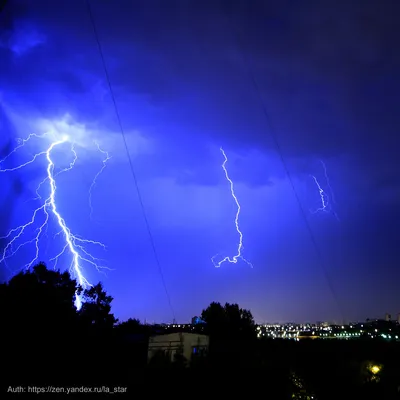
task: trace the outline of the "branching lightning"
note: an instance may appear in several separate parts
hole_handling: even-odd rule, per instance
[[[321,163],[324,170],[324,174],[328,188],[329,188],[331,195],[332,202],[335,204],[336,203],[334,195],[334,193],[330,184],[330,180],[327,171],[326,165],[321,159],[320,162]]]
[[[319,160],[323,168],[324,172],[325,181],[330,193],[329,196],[325,191],[315,175],[310,175],[314,182],[317,187],[319,193],[320,199],[320,205],[316,210],[310,211],[314,214],[316,213],[323,212],[332,213],[336,219],[339,219],[335,211],[333,210],[331,202],[335,203],[333,190],[332,189],[327,171],[326,164],[321,160]]]
[[[103,163],[102,167],[99,171],[95,176],[89,189],[89,202],[90,214],[90,218],[91,220],[93,215],[92,196],[92,192],[97,183],[97,180],[107,166],[108,161],[112,158],[111,157],[108,152],[104,151],[100,147],[97,141],[94,142],[97,147],[98,151],[104,155]]]
[[[37,153],[28,161],[11,168],[2,168],[3,163],[14,153],[24,146],[31,140],[48,138],[50,134],[37,135],[32,133],[25,139],[19,140],[17,146],[5,157],[0,162],[0,173],[12,172],[26,167],[43,157],[46,161],[45,176],[36,189],[37,196],[34,200],[39,201],[40,205],[34,210],[29,221],[24,224],[10,230],[7,235],[1,238],[7,242],[4,248],[0,253],[0,264],[6,264],[7,260],[14,256],[24,247],[29,245],[33,246],[33,254],[24,266],[25,269],[29,269],[37,263],[41,254],[41,240],[48,228],[49,223],[53,220],[57,226],[58,232],[55,236],[60,236],[64,239],[62,246],[58,253],[48,261],[54,262],[55,269],[62,255],[69,257],[69,271],[83,289],[90,287],[91,285],[85,276],[83,266],[90,265],[96,268],[100,272],[108,268],[98,264],[101,260],[95,257],[85,248],[89,245],[99,246],[105,249],[105,245],[101,242],[85,239],[73,233],[58,210],[56,198],[57,190],[56,177],[73,169],[78,158],[74,143],[66,134],[60,138],[50,137],[51,141],[44,150]],[[63,148],[68,145],[73,157],[68,167],[55,172],[54,152],[55,148]],[[108,153],[100,149],[99,145],[96,143],[98,150],[105,155],[102,168],[95,177],[89,191],[90,207],[92,191],[97,179],[103,171],[110,157]],[[48,189],[45,198],[41,197],[40,190],[45,183]],[[80,297],[76,296],[76,306],[79,310],[82,304]],[[30,229],[34,229],[33,233],[29,233]]]
[[[249,266],[253,267],[253,265],[242,256],[243,244],[243,234],[240,229],[239,222],[239,218],[241,207],[235,192],[234,188],[234,184],[230,177],[226,166],[228,159],[222,147],[221,146],[220,150],[224,158],[224,162],[222,164],[222,168],[224,172],[226,178],[229,183],[230,187],[231,194],[235,202],[237,207],[237,211],[235,217],[234,223],[235,223],[236,230],[239,236],[239,241],[237,250],[237,254],[231,257],[227,256],[217,263],[215,259],[218,255],[218,254],[212,257],[212,261],[215,267],[219,267],[226,262],[236,264],[239,259],[243,261],[249,265]]]

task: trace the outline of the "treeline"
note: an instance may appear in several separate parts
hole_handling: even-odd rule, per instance
[[[84,384],[94,379],[103,382],[116,375],[123,377],[124,368],[118,369],[120,354],[129,357],[128,353],[115,333],[114,325],[118,322],[111,311],[112,297],[107,294],[100,283],[84,291],[70,276],[68,272],[48,270],[44,264],[39,264],[30,271],[22,272],[14,277],[7,283],[0,285],[0,305],[2,361],[6,367],[4,372],[10,379],[38,384],[49,381],[54,382],[64,381]],[[77,293],[83,298],[83,304],[79,311],[74,307]],[[142,364],[146,354],[142,354]]]
[[[397,344],[348,341],[330,341],[318,340],[294,342],[285,340],[257,339],[256,326],[251,312],[241,308],[236,304],[211,303],[199,316],[206,323],[197,325],[199,333],[210,335],[210,346],[207,355],[190,361],[164,359],[162,363],[147,363],[148,338],[155,334],[165,333],[165,327],[145,325],[134,319],[119,323],[112,313],[112,299],[100,284],[83,291],[67,272],[48,270],[44,264],[39,264],[30,271],[22,272],[0,287],[0,307],[2,355],[1,359],[4,370],[1,381],[5,384],[41,384],[98,385],[111,384],[123,386],[144,384],[144,380],[139,377],[142,372],[153,379],[161,374],[154,373],[155,369],[170,369],[173,376],[182,378],[194,371],[204,370],[209,377],[202,385],[201,391],[209,385],[213,391],[236,392],[235,385],[246,385],[246,395],[253,391],[278,399],[283,398],[335,399],[344,397],[361,399],[374,398],[388,399],[395,398],[400,395],[400,352]],[[78,312],[74,304],[77,290],[84,299],[82,307]],[[374,364],[379,365],[380,374],[372,374],[370,367]],[[200,373],[196,372],[191,379],[198,379]]]

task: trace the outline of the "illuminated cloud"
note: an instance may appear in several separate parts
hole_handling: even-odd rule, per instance
[[[45,36],[38,31],[34,26],[30,26],[29,22],[25,21],[19,21],[14,28],[13,32],[8,32],[3,33],[0,37],[0,46],[8,49],[12,51],[14,55],[19,57],[23,56],[37,47],[45,44],[46,40]]]

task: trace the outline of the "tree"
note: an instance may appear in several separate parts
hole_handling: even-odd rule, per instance
[[[10,338],[26,338],[29,331],[29,337],[46,337],[50,335],[59,339],[67,336],[69,341],[80,335],[69,335],[83,326],[89,326],[93,329],[102,330],[113,327],[117,320],[111,312],[111,303],[113,298],[107,294],[100,283],[83,291],[76,281],[71,278],[68,272],[48,270],[45,264],[40,263],[31,270],[21,272],[13,277],[8,283],[0,285],[0,318],[3,326],[7,327],[6,332]],[[83,296],[83,306],[78,313],[74,303],[77,294]]]
[[[153,355],[149,361],[148,367],[153,368],[171,368],[172,364],[171,356],[170,356],[169,352],[164,351],[162,350],[158,350]]]
[[[121,332],[128,334],[132,334],[141,333],[142,329],[142,325],[139,319],[129,318],[128,320],[121,322],[116,325],[116,329],[117,329]]]
[[[39,264],[29,271],[22,272],[13,277],[9,282],[0,286],[0,317],[1,333],[3,346],[7,344],[7,351],[3,356],[3,362],[7,367],[7,373],[11,376],[18,375],[21,379],[25,371],[31,377],[36,371],[39,375],[38,365],[39,359],[41,364],[40,371],[43,376],[47,376],[57,370],[60,374],[60,366],[76,363],[74,350],[76,346],[78,319],[74,303],[76,291],[80,290],[75,281],[71,279],[69,273],[56,271],[48,270],[44,264]],[[23,372],[20,365],[24,365]]]
[[[183,352],[183,348],[181,348],[177,350],[177,351],[174,355],[172,365],[172,367],[177,368],[184,368],[188,365],[188,361],[184,355]]]
[[[232,304],[226,303],[224,307],[219,303],[213,302],[206,309],[202,311],[201,318],[206,323],[207,331],[211,336],[218,337],[228,337],[236,339],[248,339],[256,337],[255,325],[253,317],[250,311],[239,307],[238,304]]]
[[[45,264],[41,263],[36,266],[30,271],[22,272],[12,278],[7,284],[3,284],[1,290],[1,300],[0,318],[5,321],[8,328],[7,332],[13,336],[25,335],[28,330],[31,336],[40,336],[42,332],[57,332],[57,334],[66,334],[72,327],[76,320],[76,310],[74,305],[75,293],[80,290],[75,281],[71,279],[68,272],[51,271],[46,268]]]
[[[254,321],[251,312],[241,308],[236,304],[232,304],[226,303],[224,307],[220,303],[212,302],[209,307],[202,311],[201,317],[205,322],[205,332],[209,334],[210,338],[208,361],[209,364],[216,368],[228,369],[254,365],[254,361],[256,344],[256,333]]]
[[[141,323],[139,319],[130,318],[126,321],[120,322],[114,327],[117,333],[123,336],[132,336],[141,337],[150,336],[153,332],[153,326]]]
[[[111,362],[116,363],[114,347],[115,343],[110,335],[108,342],[104,333],[111,333],[116,320],[111,311],[112,297],[107,295],[100,283],[84,291],[70,276],[68,272],[48,270],[44,264],[39,264],[29,271],[22,272],[12,278],[8,283],[0,285],[0,317],[2,344],[7,344],[8,356],[4,356],[4,362],[10,376],[20,376],[26,371],[30,379],[36,371],[44,379],[54,374],[59,377],[65,375],[62,371],[67,372],[66,376],[76,382],[75,378],[72,374],[77,371],[77,357],[88,355],[92,363],[90,370],[98,376],[102,373],[106,374],[111,372],[104,370],[104,363]],[[82,310],[77,311],[75,304],[76,294],[84,296]]]
[[[83,291],[83,302],[82,307],[78,314],[82,322],[88,327],[103,331],[112,329],[114,325],[118,321],[111,312],[111,304],[113,300],[112,296],[107,295],[101,283],[100,283]]]

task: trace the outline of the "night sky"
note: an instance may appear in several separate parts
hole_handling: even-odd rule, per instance
[[[0,14],[0,159],[16,145],[15,138],[42,133],[51,127],[76,139],[80,157],[74,169],[58,177],[57,206],[74,234],[102,241],[108,249],[93,251],[111,270],[104,275],[85,265],[87,277],[93,283],[101,280],[114,299],[113,310],[118,318],[163,322],[187,322],[212,301],[235,302],[252,311],[256,321],[345,321],[400,313],[399,283],[400,163],[399,159],[400,97],[399,4],[389,0],[355,2],[319,1],[219,1],[91,0],[91,10],[150,229],[173,309],[171,310],[148,232],[86,2],[82,0],[9,1]],[[0,174],[0,235],[30,219],[35,206],[35,188],[45,175],[45,159],[22,170]],[[234,256],[238,241],[234,223],[236,209],[222,167],[221,145],[229,158],[227,166],[241,205],[240,226],[243,233],[244,257],[254,265],[252,269],[243,261],[215,268],[210,258],[217,253]],[[3,280],[30,260],[34,251],[31,244],[1,266]],[[33,141],[3,163],[2,168],[16,166],[43,149],[43,141]],[[53,221],[41,248],[40,259],[47,263],[60,249]],[[112,157],[92,192],[93,215],[90,219],[89,188],[102,163],[102,156],[92,144],[95,139]],[[327,212],[312,212],[322,205],[313,174],[330,197]],[[69,165],[71,154],[57,152],[58,167]],[[70,259],[66,255],[57,266],[68,269]],[[326,164],[332,195],[320,159]]]

